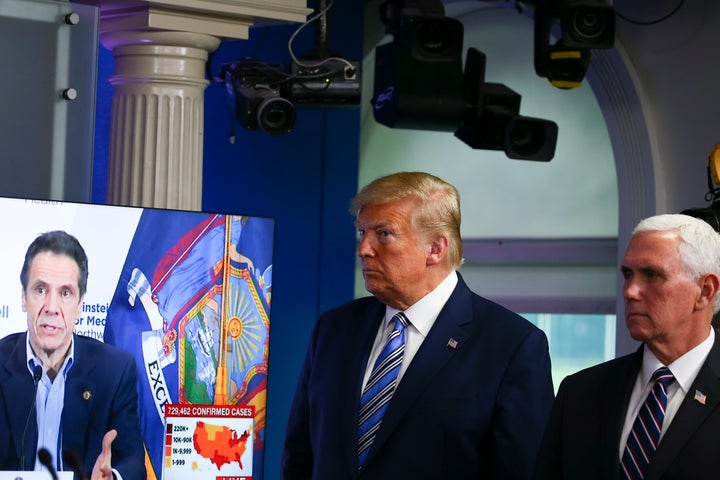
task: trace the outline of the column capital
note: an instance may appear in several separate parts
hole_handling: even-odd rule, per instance
[[[117,0],[73,0],[74,2],[99,6],[101,17],[100,33],[112,31],[143,30],[160,30],[196,33],[235,39],[249,39],[249,27],[259,22],[273,21],[302,23],[313,10],[307,7],[305,0]]]
[[[211,35],[180,31],[144,30],[107,30],[100,33],[100,40],[103,46],[116,54],[116,49],[135,46],[139,47],[143,47],[144,50],[157,49],[164,47],[178,47],[202,50],[206,52],[212,52],[217,49],[220,43],[220,38]]]

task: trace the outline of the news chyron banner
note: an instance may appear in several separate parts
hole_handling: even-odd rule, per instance
[[[215,406],[214,412],[252,412],[252,416],[231,421],[253,426],[242,445],[222,468],[240,472],[249,479],[262,480],[267,389],[269,326],[272,284],[274,219],[261,217],[0,198],[0,211],[12,233],[2,237],[0,260],[4,268],[0,284],[0,336],[27,330],[26,314],[22,310],[19,276],[26,248],[38,234],[52,230],[64,230],[78,238],[86,251],[89,262],[88,288],[74,332],[119,346],[135,355],[139,377],[140,420],[145,442],[148,480],[162,479],[165,460],[167,435],[166,406]],[[216,463],[217,472],[204,474],[202,478],[221,479],[226,477]],[[208,433],[229,418],[213,417]]]

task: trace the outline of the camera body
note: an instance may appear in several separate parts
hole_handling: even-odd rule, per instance
[[[294,105],[282,95],[279,89],[264,85],[236,87],[235,106],[236,116],[242,127],[248,130],[262,130],[272,135],[280,135],[288,133],[295,126],[296,114]]]
[[[590,62],[591,50],[612,48],[614,44],[615,30],[615,13],[612,7],[602,0],[555,0],[551,1],[538,2],[534,19],[534,60],[536,73],[542,77],[546,77],[554,87],[565,89],[580,87]],[[556,42],[552,42],[553,27],[559,23],[559,37]]]
[[[474,48],[470,48],[467,53],[466,66],[466,82],[474,88],[466,97],[467,102],[474,107],[465,111],[464,119],[460,127],[455,133],[456,137],[474,149],[501,150],[510,158],[524,160],[542,161],[547,162],[553,158],[557,142],[558,128],[556,123],[548,120],[520,115],[521,95],[503,84],[498,83],[484,82],[485,54]]]
[[[459,20],[441,16],[404,16],[394,41],[376,47],[374,90],[372,102],[374,118],[377,122],[390,127],[439,131],[454,131],[462,119],[464,104],[463,93],[464,89],[462,63],[463,26]]]

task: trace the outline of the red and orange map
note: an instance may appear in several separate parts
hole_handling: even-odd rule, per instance
[[[247,447],[247,442],[251,435],[250,430],[239,433],[233,429],[223,425],[213,425],[202,421],[198,421],[193,434],[193,444],[196,451],[200,456],[209,460],[219,469],[224,465],[237,462],[242,470],[242,465],[241,458]]]

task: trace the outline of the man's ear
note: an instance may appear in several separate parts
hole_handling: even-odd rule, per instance
[[[447,257],[449,246],[449,242],[446,236],[439,236],[434,239],[429,245],[429,250],[427,260],[427,265],[435,265],[443,262]]]
[[[696,301],[696,307],[699,309],[707,307],[709,304],[712,308],[712,305],[720,287],[720,279],[713,273],[708,273],[701,278],[700,283],[700,293]]]

